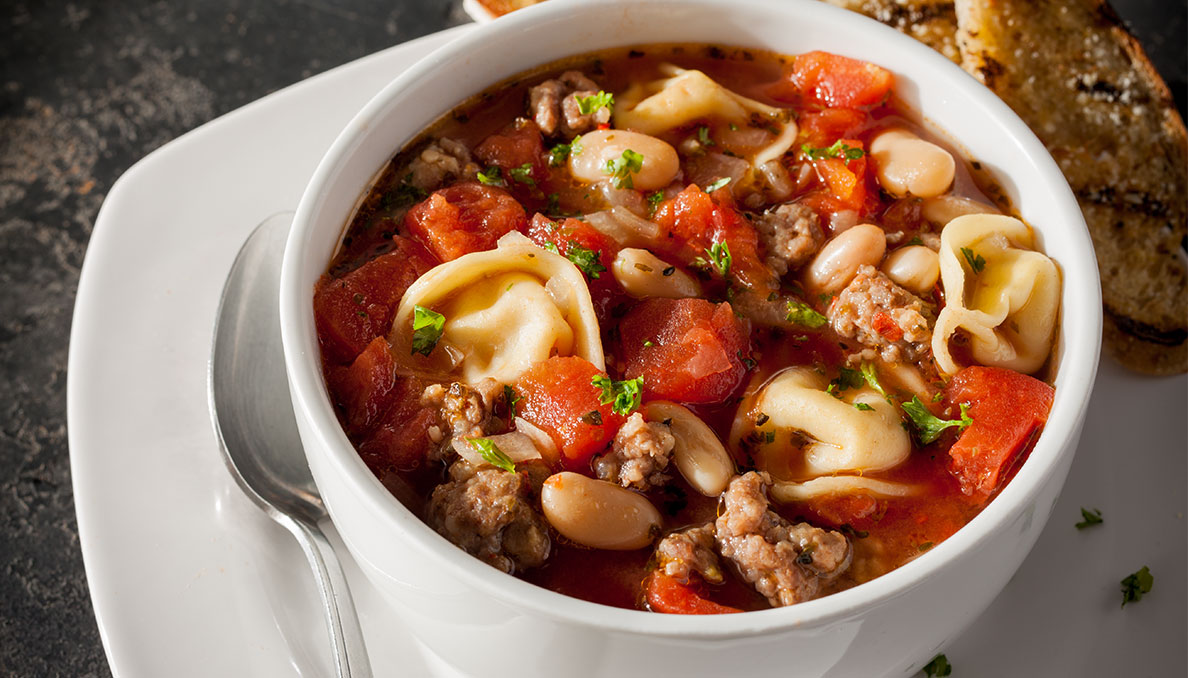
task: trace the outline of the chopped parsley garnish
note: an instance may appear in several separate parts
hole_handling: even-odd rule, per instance
[[[692,265],[702,268],[711,268],[719,273],[723,279],[728,278],[732,263],[732,256],[730,252],[728,244],[721,242],[714,242],[710,248],[703,250],[709,258],[697,257]]]
[[[412,176],[411,172],[406,175],[401,184],[394,189],[384,194],[382,201],[382,208],[387,209],[404,207],[420,201],[427,197],[427,192],[411,183]]]
[[[543,244],[543,248],[550,252],[557,254],[560,254],[558,247],[553,241],[547,241]]]
[[[420,305],[414,305],[413,331],[411,353],[419,353],[427,357],[436,346],[442,334],[445,320],[444,316]]]
[[[613,106],[614,98],[612,93],[601,91],[589,96],[575,96],[579,111],[583,115],[589,115],[594,113],[604,107],[609,109]]]
[[[922,553],[928,551],[935,545],[932,541],[921,543],[918,547],[918,551]]]
[[[955,427],[962,431],[973,423],[967,413],[968,407],[965,403],[960,404],[961,418],[956,420],[944,420],[933,415],[918,398],[914,395],[912,401],[903,403],[902,408],[909,417],[916,430],[919,441],[925,445],[935,441],[946,428]]]
[[[1088,510],[1083,507],[1080,509],[1083,520],[1075,524],[1075,528],[1079,530],[1104,523],[1102,516],[1101,511],[1097,509]]]
[[[838,378],[832,380],[827,388],[827,392],[836,395],[845,390],[859,388],[865,383],[863,374],[858,370],[845,367],[841,367]]]
[[[550,166],[556,167],[561,165],[566,162],[572,152],[576,152],[572,147],[577,144],[576,139],[572,144],[560,143],[552,147],[549,151],[549,162]]]
[[[502,177],[502,173],[499,167],[493,166],[477,173],[477,178],[481,184],[495,186],[506,186]]]
[[[645,340],[643,344],[644,347],[651,347],[655,346],[655,344],[652,340],[648,339],[650,340]]]
[[[660,204],[664,199],[664,192],[661,190],[657,190],[647,195],[646,199],[649,206],[649,217],[654,215]]]
[[[861,411],[871,411],[874,409],[870,404],[864,403],[859,402],[852,405],[857,409]]]
[[[535,187],[536,183],[531,175],[533,167],[531,163],[525,163],[518,167],[510,169],[509,173],[514,180],[529,186]]]
[[[480,456],[490,464],[505,471],[514,473],[516,469],[513,461],[492,441],[486,438],[471,438],[469,441],[472,447],[479,452]]]
[[[603,169],[603,173],[609,175],[614,187],[620,189],[634,189],[633,175],[641,171],[644,156],[630,149],[625,149],[620,158],[614,158],[607,161]]]
[[[714,146],[715,142],[709,137],[709,130],[708,126],[701,126],[698,130],[698,140],[700,144],[707,147]]]
[[[559,201],[560,197],[558,193],[550,193],[547,197],[546,214],[557,214],[560,210]]]
[[[926,665],[923,668],[925,675],[929,677],[943,678],[951,675],[952,668],[944,654],[938,654]]]
[[[1122,607],[1131,602],[1136,602],[1142,599],[1143,596],[1151,591],[1153,584],[1153,576],[1146,565],[1144,567],[1121,580],[1121,590],[1123,598]]]
[[[618,414],[626,415],[638,408],[641,403],[643,377],[621,381],[615,381],[603,376],[594,376],[591,381],[594,386],[600,389],[599,402],[603,404],[612,404],[612,411]]]
[[[865,153],[862,149],[847,145],[841,139],[828,147],[812,147],[807,144],[803,144],[801,148],[802,153],[812,160],[818,160],[830,158],[838,158],[848,161],[863,158]]]
[[[923,245],[923,240],[919,236],[915,236],[907,242],[908,247],[909,246]]]
[[[598,410],[592,410],[581,416],[582,421],[591,425],[599,426],[603,424],[603,420],[601,414]]]
[[[600,273],[608,270],[600,262],[601,251],[588,249],[581,246],[574,241],[569,241],[567,245],[566,257],[591,279],[599,279]]]
[[[722,177],[705,187],[704,192],[710,193],[726,186],[732,181],[731,177]]]
[[[944,397],[944,393],[939,391],[931,397],[931,401],[934,403],[940,402]]]
[[[976,254],[971,248],[962,247],[961,252],[968,263],[974,274],[978,274],[985,268],[986,262],[983,256]]]
[[[885,398],[889,398],[888,394],[879,381],[878,376],[877,369],[873,363],[863,363],[861,366],[861,374],[867,384]]]
[[[522,400],[522,397],[516,395],[512,386],[505,384],[503,388],[504,397],[507,407],[509,415],[509,421],[515,419],[516,415],[516,406],[518,402]]]
[[[824,326],[827,322],[826,317],[812,308],[807,304],[803,302],[794,300],[788,300],[786,305],[787,309],[786,320],[792,323],[812,329],[816,329]]]

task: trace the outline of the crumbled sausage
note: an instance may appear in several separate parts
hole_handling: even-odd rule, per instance
[[[772,479],[765,473],[752,471],[732,479],[723,497],[724,509],[715,524],[717,545],[721,554],[735,563],[743,577],[774,606],[787,606],[816,597],[822,585],[831,582],[848,569],[852,559],[852,547],[844,535],[802,523],[792,524],[768,509],[766,490]]]
[[[825,239],[817,215],[807,206],[794,203],[785,203],[760,215],[752,221],[758,233],[767,254],[764,261],[774,271],[781,276],[792,270],[799,268],[812,259]]]
[[[631,415],[621,427],[614,438],[611,451],[595,459],[593,467],[598,478],[643,491],[665,484],[670,477],[663,473],[669,463],[671,454],[675,445],[675,439],[668,427],[661,423],[646,422],[640,412]]]
[[[467,552],[499,569],[509,573],[543,564],[550,553],[551,545],[547,524],[534,505],[534,495],[528,474],[510,472],[487,466],[476,468],[463,459],[450,466],[450,481],[438,486],[432,493],[427,506],[427,521],[438,532]]]
[[[599,89],[597,84],[578,71],[567,71],[558,78],[545,81],[529,90],[529,112],[545,136],[560,136],[569,139],[609,122],[611,111],[605,106],[589,114],[581,114],[577,98],[596,95]]]
[[[447,180],[451,183],[475,179],[480,168],[473,161],[469,150],[465,144],[459,141],[447,138],[441,138],[427,145],[409,164],[409,183],[417,188],[426,191],[433,191],[445,184]]]
[[[870,266],[862,266],[853,280],[842,291],[828,309],[826,314],[833,329],[841,336],[855,339],[864,345],[877,350],[882,358],[889,362],[915,362],[927,354],[930,348],[934,316],[932,306],[893,282],[881,272]]]
[[[694,527],[672,533],[661,540],[656,549],[656,557],[659,568],[666,574],[677,579],[683,583],[688,583],[691,574],[695,572],[708,582],[719,583],[723,581],[723,575],[717,554],[714,550],[714,523],[707,523],[701,526]]]
[[[488,433],[492,415],[493,399],[492,391],[488,384],[478,384],[473,387],[455,382],[448,385],[434,384],[426,388],[420,398],[421,404],[438,409],[438,423],[428,431],[431,438],[440,443],[438,450],[430,453],[430,458],[443,459],[453,458],[451,443],[452,438],[465,438],[480,437]]]

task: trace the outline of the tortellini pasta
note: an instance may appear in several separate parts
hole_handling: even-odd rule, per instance
[[[603,370],[605,366],[598,324],[585,280],[579,270],[563,256],[541,249],[516,231],[501,238],[495,250],[471,253],[433,268],[414,283],[402,297],[389,337],[396,361],[415,371],[426,371],[471,383],[490,377],[502,383],[511,383],[532,365],[556,355],[577,355]],[[412,355],[411,342],[414,307],[419,305],[441,314],[446,318],[438,344],[429,356]]]
[[[860,474],[891,469],[905,461],[911,452],[911,443],[895,407],[873,390],[866,388],[845,392],[839,397],[825,391],[825,378],[809,368],[794,367],[781,372],[759,391],[749,412],[763,422],[754,428],[761,437],[770,431],[778,437],[785,432],[796,431],[810,439],[803,449],[807,480],[798,482],[779,481],[773,495],[786,501],[800,500],[821,494],[863,492],[888,496],[899,496],[910,492],[911,488],[899,484],[862,478]],[[734,438],[742,438],[737,423]]]
[[[962,367],[952,355],[949,344],[957,331],[962,329],[968,337],[970,356],[979,364],[1006,368],[1029,374],[1039,369],[1049,357],[1059,308],[1060,274],[1050,258],[1035,251],[1032,232],[1023,222],[1008,216],[979,214],[962,216],[952,220],[942,231],[940,257],[941,277],[946,297],[946,306],[939,315],[933,334],[932,346],[937,364],[947,374],[954,374]]]

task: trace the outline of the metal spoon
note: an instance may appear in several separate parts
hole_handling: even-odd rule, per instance
[[[224,287],[216,323],[208,377],[210,405],[214,427],[230,472],[244,492],[274,520],[290,531],[298,541],[314,573],[328,625],[336,673],[339,678],[368,678],[372,675],[359,622],[340,563],[318,523],[329,518],[303,454],[290,399],[280,340],[278,301],[281,258],[292,214],[275,215],[258,226],[242,246]]]

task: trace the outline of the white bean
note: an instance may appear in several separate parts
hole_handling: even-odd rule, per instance
[[[541,493],[541,502],[544,515],[551,525],[567,538],[588,547],[612,550],[633,550],[648,546],[659,533],[661,522],[660,512],[644,496],[609,482],[595,479],[574,472],[562,472],[550,476],[544,483]]]
[[[913,245],[896,249],[889,254],[881,266],[882,270],[892,281],[916,295],[923,296],[930,293],[939,278],[939,255],[924,245]]]
[[[871,224],[859,224],[837,235],[824,245],[807,268],[805,283],[813,290],[830,294],[837,293],[849,283],[862,265],[878,266],[886,249],[886,238],[881,228]]]
[[[921,207],[921,214],[926,221],[942,227],[948,224],[952,219],[969,214],[1000,214],[999,210],[991,205],[968,198],[951,195],[941,195],[924,200]]]
[[[625,248],[618,253],[612,265],[612,271],[615,278],[628,294],[636,298],[687,298],[700,296],[700,286],[696,280],[683,271],[672,266],[645,249]]]
[[[569,168],[574,177],[592,183],[607,180],[611,176],[605,171],[608,163],[622,158],[624,152],[630,150],[642,156],[640,171],[629,173],[631,187],[637,190],[648,191],[665,187],[674,179],[679,169],[679,158],[674,148],[666,142],[653,136],[631,131],[609,129],[590,132],[580,137],[580,152],[570,153]]]
[[[688,409],[678,404],[666,401],[652,401],[644,408],[647,421],[667,423],[674,437],[673,460],[681,474],[692,487],[705,496],[714,497],[722,493],[735,473],[734,462],[712,429]]]
[[[881,186],[889,193],[897,197],[910,195],[925,198],[936,196],[945,192],[952,183],[955,175],[955,162],[951,154],[935,144],[924,140],[905,130],[893,129],[878,134],[871,142],[870,152],[875,164],[877,178]]]

